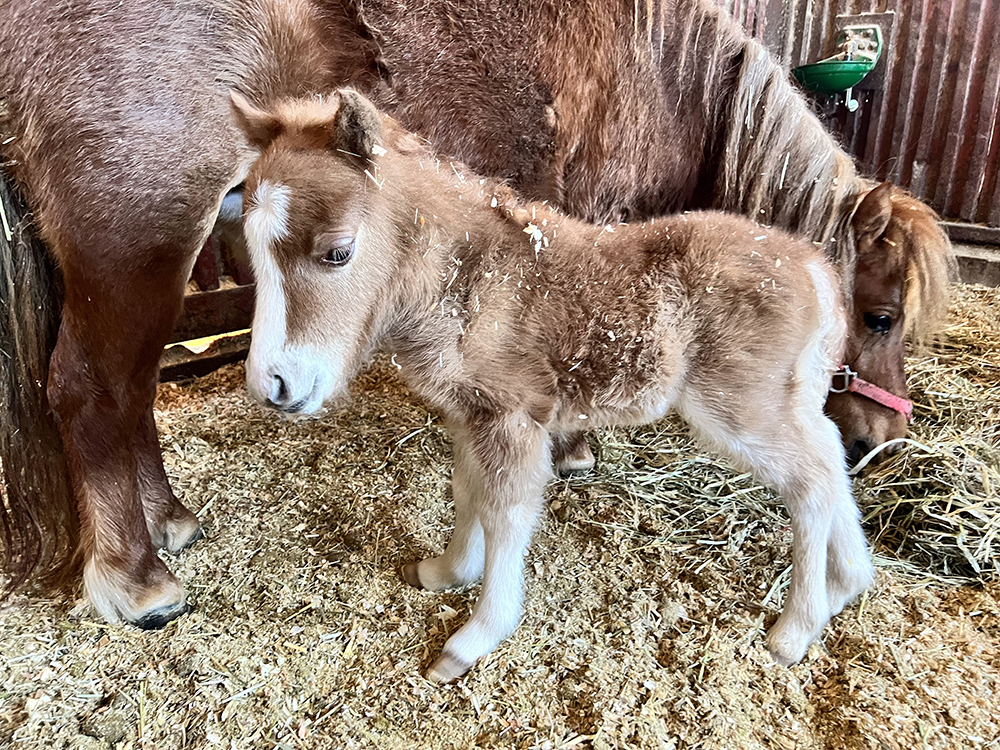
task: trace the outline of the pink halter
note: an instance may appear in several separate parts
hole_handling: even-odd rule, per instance
[[[834,373],[830,391],[834,393],[852,392],[876,402],[905,416],[908,423],[912,421],[913,403],[909,400],[891,393],[882,388],[859,377],[857,373],[845,364]],[[843,386],[837,387],[839,378],[843,378]]]

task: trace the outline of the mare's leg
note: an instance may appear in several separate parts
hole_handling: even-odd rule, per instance
[[[75,246],[54,248],[59,256],[65,283],[63,318],[50,366],[48,392],[64,443],[71,483],[79,507],[85,590],[98,612],[109,621],[122,619],[142,627],[159,627],[189,609],[183,589],[154,551],[140,493],[158,484],[161,467],[152,472],[154,446],[151,408],[157,382],[159,356],[180,310],[187,273],[201,238],[192,230],[186,242],[153,246],[110,241],[100,252],[85,251]],[[163,507],[162,487],[159,499],[150,495],[153,506]],[[137,441],[144,447],[137,455]]]
[[[416,587],[436,591],[463,586],[478,580],[482,575],[484,563],[484,550],[483,529],[477,515],[477,509],[481,504],[484,491],[480,469],[476,461],[473,447],[463,432],[453,431],[455,450],[455,463],[452,482],[452,492],[454,500],[456,517],[454,531],[444,553],[438,557],[426,559],[418,563],[408,563],[402,567],[401,574],[405,581]]]
[[[445,644],[442,655],[428,671],[428,678],[437,682],[448,682],[461,676],[512,632],[520,619],[523,597],[523,558],[541,509],[544,485],[551,476],[550,445],[545,432],[524,415],[518,415],[487,431],[473,435],[474,458],[481,473],[482,495],[477,497],[477,515],[483,531],[485,559],[482,588],[470,618]]]
[[[204,536],[198,518],[177,499],[170,486],[164,468],[151,406],[144,410],[140,417],[133,444],[137,465],[138,488],[149,533],[154,547],[176,553],[190,546]]]
[[[596,460],[583,432],[571,432],[552,434],[552,458],[554,469],[559,476],[565,478],[585,474],[594,468]]]

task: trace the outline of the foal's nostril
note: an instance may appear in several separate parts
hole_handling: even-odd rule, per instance
[[[271,399],[272,403],[279,406],[284,404],[289,399],[289,393],[287,385],[280,375],[274,375],[273,378]]]
[[[871,450],[871,446],[866,441],[858,439],[854,441],[849,448],[847,454],[848,462],[852,467],[856,464]]]

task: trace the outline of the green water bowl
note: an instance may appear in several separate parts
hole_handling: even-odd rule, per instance
[[[800,66],[791,71],[796,80],[804,87],[813,92],[823,94],[835,94],[854,87],[859,83],[869,74],[876,64],[878,60],[838,60],[825,60]]]

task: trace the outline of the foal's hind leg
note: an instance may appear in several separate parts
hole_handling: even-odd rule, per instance
[[[140,496],[153,547],[174,553],[186,549],[204,536],[197,516],[182,504],[173,493],[164,469],[156,428],[151,409],[146,409],[141,416],[133,443],[133,447],[137,463],[137,474]]]
[[[596,460],[583,432],[570,432],[552,434],[552,456],[553,468],[560,477],[568,477],[585,474],[594,468]]]

